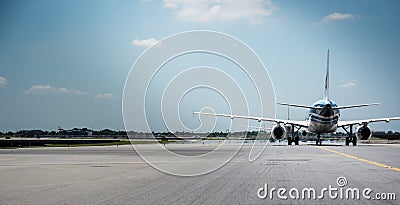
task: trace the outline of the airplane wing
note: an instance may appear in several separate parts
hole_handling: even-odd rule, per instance
[[[394,120],[400,120],[400,117],[392,117],[390,118],[381,118],[371,119],[359,120],[343,121],[339,121],[338,123],[338,127],[341,127],[351,125],[361,125],[366,123],[379,122],[387,122]]]
[[[232,119],[238,118],[241,119],[245,119],[256,120],[260,122],[263,121],[280,123],[299,126],[304,127],[308,127],[308,125],[306,121],[305,121],[285,120],[281,119],[270,118],[260,117],[247,116],[237,115],[221,114],[211,113],[198,112],[194,112],[194,114],[207,115],[215,116],[228,117]]]

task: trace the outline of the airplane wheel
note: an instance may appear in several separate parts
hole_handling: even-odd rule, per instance
[[[322,144],[322,140],[320,138],[319,142],[319,146],[323,145]]]
[[[292,143],[292,141],[291,137],[288,137],[288,145],[291,145]]]
[[[295,141],[294,139],[295,145],[299,145],[299,137],[295,137]]]
[[[349,137],[346,137],[345,140],[345,145],[348,146],[349,146],[350,142],[350,141]]]
[[[319,139],[316,139],[316,145],[320,144],[319,143]]]
[[[357,137],[353,137],[352,144],[353,142],[353,146],[356,146],[357,144]]]

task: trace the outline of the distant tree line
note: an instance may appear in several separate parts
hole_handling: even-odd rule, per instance
[[[58,129],[57,131],[37,130],[22,130],[14,132],[8,131],[10,132],[0,132],[0,136],[5,136],[24,137],[37,137],[42,136],[40,137],[51,136],[126,136],[126,132],[124,131],[116,131],[109,129],[97,130],[93,130],[86,128],[74,128],[70,130]]]
[[[63,138],[72,137],[78,138],[81,137],[92,137],[96,138],[100,137],[107,138],[127,138],[127,132],[123,130],[115,131],[110,129],[94,130],[87,128],[75,128],[68,130],[63,129],[59,128],[57,131],[35,130],[22,130],[14,132],[0,132],[0,136],[13,137],[33,138],[48,137],[59,137]],[[258,131],[245,131],[229,133],[230,132],[222,132],[202,133],[180,132],[170,133],[172,132],[159,132],[145,133],[141,132],[129,131],[129,136],[133,137],[144,138],[152,137],[153,136],[160,139],[167,138],[175,138],[175,136],[197,137],[204,138],[218,138],[235,137],[240,138],[255,139],[258,135]],[[377,138],[388,139],[400,139],[400,133],[391,131],[385,132],[379,131],[381,132],[374,132],[373,136]],[[339,136],[346,135],[346,133],[337,132],[331,135],[333,136]],[[269,138],[269,132],[260,132],[266,134]]]

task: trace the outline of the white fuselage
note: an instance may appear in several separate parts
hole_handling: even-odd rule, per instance
[[[307,120],[308,124],[308,131],[314,133],[318,134],[323,133],[331,133],[336,131],[337,129],[337,125],[340,115],[339,109],[335,109],[333,108],[338,106],[332,101],[328,100],[321,100],[316,102],[311,106],[314,107],[310,109],[309,114],[306,120]]]

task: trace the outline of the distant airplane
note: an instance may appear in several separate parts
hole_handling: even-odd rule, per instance
[[[237,118],[255,120],[259,122],[264,121],[277,123],[271,128],[271,135],[276,139],[283,139],[286,135],[286,130],[284,126],[287,125],[291,126],[292,136],[288,138],[288,145],[291,145],[293,141],[297,146],[299,143],[299,129],[307,128],[300,133],[304,136],[309,132],[317,134],[316,145],[322,145],[321,134],[326,133],[333,133],[339,128],[343,128],[348,135],[345,141],[346,147],[352,142],[354,146],[357,144],[357,137],[361,140],[368,140],[372,136],[372,132],[368,125],[369,123],[376,122],[388,122],[392,120],[400,120],[400,117],[383,118],[347,121],[340,121],[339,118],[341,109],[378,105],[379,103],[362,104],[345,106],[337,106],[334,101],[329,100],[329,50],[328,48],[327,58],[327,62],[325,84],[325,92],[324,99],[316,102],[310,106],[284,103],[279,103],[277,104],[310,109],[309,113],[305,121],[300,121],[279,119],[260,117],[247,116],[223,114],[219,114],[198,112],[193,112],[196,114],[228,117],[232,119]],[[358,125],[356,132],[356,136],[353,136],[353,125]]]

